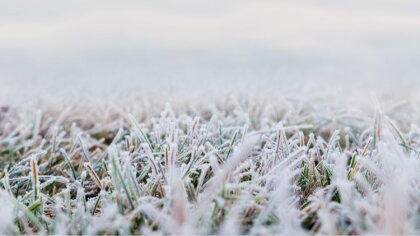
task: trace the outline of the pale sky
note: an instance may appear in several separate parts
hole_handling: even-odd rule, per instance
[[[59,93],[98,90],[105,91],[138,88],[148,91],[170,86],[175,91],[201,90],[206,88],[237,89],[245,91],[251,87],[261,91],[267,88],[298,86],[308,83],[315,84],[320,87],[379,90],[384,91],[412,91],[420,89],[420,1],[394,1],[389,0],[367,1],[189,1],[62,1],[52,0],[42,1],[15,0],[0,2],[0,93]]]

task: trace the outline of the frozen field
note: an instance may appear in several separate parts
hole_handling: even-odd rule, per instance
[[[187,100],[171,98],[171,105],[156,100],[137,97],[95,101],[41,102],[37,104],[2,107],[0,117],[0,162],[1,168],[0,209],[2,213],[0,231],[4,234],[169,234],[314,234],[416,234],[420,232],[420,178],[420,137],[418,104],[414,101],[399,101],[383,99],[380,105],[372,98],[370,103],[341,99],[338,95],[317,97],[287,96],[226,96],[216,99],[200,96]]]
[[[96,0],[52,1],[15,0],[0,2],[0,235],[38,234],[43,235],[289,235],[379,235],[420,234],[420,43],[420,5],[417,0],[291,1],[193,1],[189,0],[121,1]]]

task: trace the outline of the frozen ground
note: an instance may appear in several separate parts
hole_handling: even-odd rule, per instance
[[[0,211],[0,233],[5,234],[118,234],[266,234],[381,234],[418,234],[420,230],[420,158],[420,137],[418,104],[414,99],[404,101],[380,98],[381,104],[373,97],[370,102],[334,95],[312,95],[238,96],[228,95],[217,98],[206,96],[172,98],[170,104],[165,104],[166,99],[130,95],[108,100],[76,100],[41,102],[22,105],[3,106],[0,115]]]
[[[126,234],[207,234],[330,234],[420,234],[420,66],[420,21],[419,2],[415,0],[293,1],[194,1],[188,0],[156,1],[54,1],[13,0],[0,2],[0,235],[31,234],[121,235]]]

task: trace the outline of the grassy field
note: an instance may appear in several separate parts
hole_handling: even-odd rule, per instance
[[[139,99],[123,104],[76,102],[3,106],[0,110],[0,234],[7,234],[286,234],[420,234],[420,144],[419,113],[414,103],[377,102],[373,105],[345,103],[329,100],[323,101],[284,97],[280,98],[258,99],[250,97],[228,98],[216,102],[192,101],[173,102],[169,105]]]

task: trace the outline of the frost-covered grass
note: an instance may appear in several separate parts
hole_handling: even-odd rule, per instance
[[[0,114],[0,234],[266,234],[420,234],[420,129],[416,126],[419,116],[415,105],[403,103],[383,106],[376,105],[340,104],[333,101],[304,101],[296,98],[260,99],[242,97],[241,99],[223,99],[215,104],[191,100],[166,106],[133,99],[123,105],[70,102],[66,106],[44,103],[40,105],[2,107]]]

